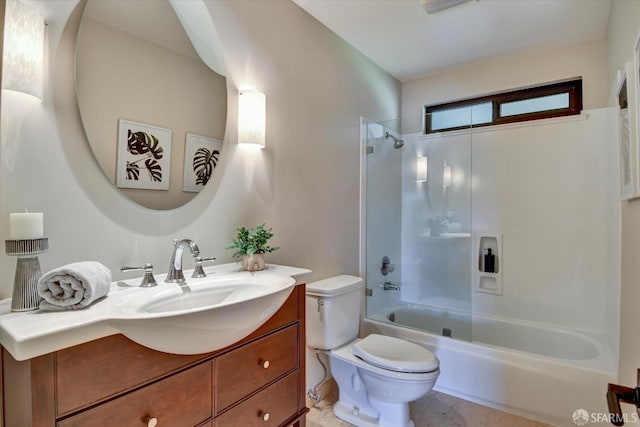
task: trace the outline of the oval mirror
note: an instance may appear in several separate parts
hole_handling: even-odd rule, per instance
[[[212,47],[198,42],[198,38],[211,40],[215,31],[206,11],[192,9],[204,4],[200,2],[172,2],[168,0],[88,0],[82,18],[78,34],[76,58],[76,80],[79,109],[86,135],[97,162],[108,179],[127,197],[145,207],[160,210],[172,209],[187,203],[208,183],[213,182],[215,168],[220,160],[227,113],[227,99],[226,82],[220,52],[206,52]]]

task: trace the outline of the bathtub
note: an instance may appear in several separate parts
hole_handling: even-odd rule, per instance
[[[412,304],[405,304],[388,308],[378,313],[370,314],[363,322],[363,334],[379,333],[404,339],[423,345],[435,353],[440,360],[441,373],[434,389],[468,400],[558,426],[575,426],[571,415],[578,409],[584,409],[591,413],[607,413],[605,395],[607,384],[616,380],[613,361],[605,337],[571,330],[565,330],[545,325],[486,316],[474,315],[472,323],[469,313],[441,310],[437,308]],[[451,330],[451,338],[422,331],[417,329],[442,331],[443,327]]]

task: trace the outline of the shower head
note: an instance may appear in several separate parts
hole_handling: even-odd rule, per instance
[[[387,131],[385,131],[385,136],[384,134],[385,139],[392,139],[394,142],[394,148],[397,149],[398,149],[404,146],[404,142],[403,140],[398,138],[391,134]]]

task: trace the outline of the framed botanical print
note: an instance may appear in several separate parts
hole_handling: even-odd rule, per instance
[[[632,79],[631,68],[630,63],[627,63],[624,68],[620,71],[615,93],[616,97],[618,125],[618,136],[620,163],[620,172],[621,200],[627,200],[633,198],[637,193],[637,157],[636,150],[637,144],[635,136],[635,111],[631,108],[630,97],[635,96],[635,83]]]
[[[185,154],[183,174],[183,191],[188,192],[200,192],[210,180],[218,163],[222,149],[222,141],[212,138],[191,133],[187,133],[185,144]]]
[[[635,88],[634,94],[630,95],[634,97],[633,110],[635,110],[634,118],[635,122],[635,145],[636,157],[635,162],[636,177],[635,196],[640,198],[640,32],[639,32],[634,45],[633,59],[631,71],[629,74],[629,79],[633,80]]]
[[[170,160],[172,131],[169,129],[121,119],[119,125],[117,147],[116,184],[120,188],[159,190],[168,190],[170,179]]]

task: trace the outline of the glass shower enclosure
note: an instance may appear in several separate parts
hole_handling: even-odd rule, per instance
[[[363,164],[362,170],[363,216],[363,265],[367,289],[366,314],[368,318],[465,340],[472,340],[472,244],[471,203],[471,129],[443,133],[421,134],[401,134],[398,119],[382,122],[362,122]]]

